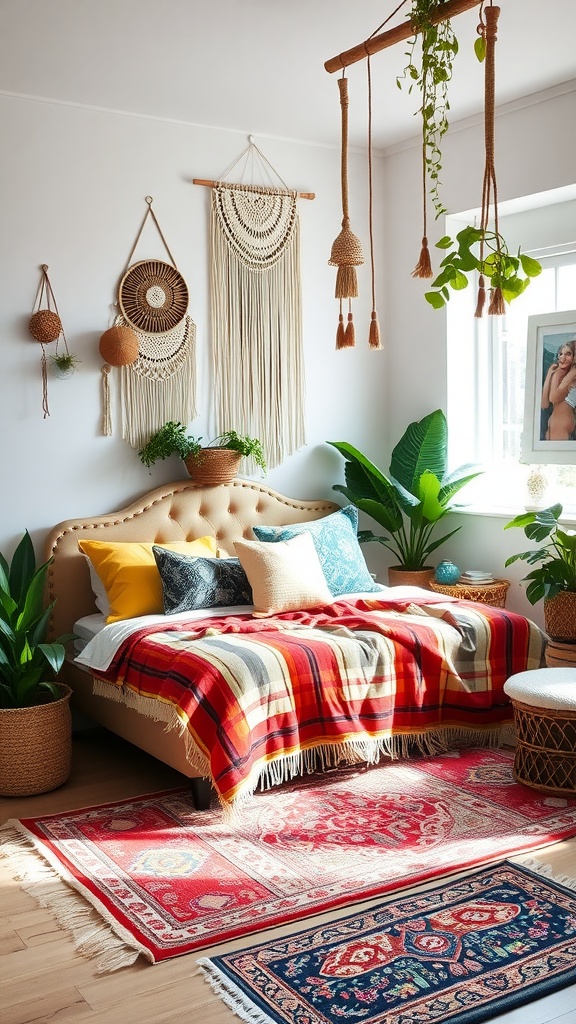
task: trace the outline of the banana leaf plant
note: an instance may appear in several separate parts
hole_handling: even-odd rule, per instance
[[[63,695],[54,681],[64,662],[66,642],[75,638],[73,633],[64,635],[50,643],[46,643],[49,619],[54,602],[45,605],[44,597],[47,574],[51,559],[36,569],[36,558],[30,535],[26,530],[15,551],[11,563],[0,553],[0,708],[22,708],[59,699]]]
[[[398,566],[409,571],[427,568],[429,555],[457,532],[460,526],[439,537],[432,538],[439,522],[450,513],[464,506],[452,503],[453,496],[483,471],[480,467],[467,463],[448,473],[447,468],[448,435],[446,418],[442,410],[436,410],[422,419],[411,423],[393,450],[388,477],[360,451],[347,442],[328,442],[345,457],[345,485],[334,485],[334,489],[342,493],[356,507],[370,516],[387,532],[379,536],[368,530],[359,531],[359,542],[379,542],[398,559]]]

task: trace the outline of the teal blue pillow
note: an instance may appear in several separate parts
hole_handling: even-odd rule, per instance
[[[349,505],[319,520],[279,526],[253,526],[253,532],[258,540],[268,542],[286,541],[299,534],[307,531],[311,534],[329,589],[334,596],[350,593],[380,591],[382,586],[374,582],[369,572],[357,539],[358,511],[354,505]]]

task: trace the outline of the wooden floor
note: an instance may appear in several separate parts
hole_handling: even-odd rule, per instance
[[[43,910],[13,879],[6,861],[0,861],[0,1021],[4,1024],[58,1024],[67,1020],[76,1024],[154,1024],[160,1022],[184,1024],[232,1024],[237,1019],[202,978],[196,965],[198,952],[153,966],[139,960],[132,966],[107,975],[97,975],[93,962],[76,954],[72,941],[58,926],[49,910]],[[181,785],[185,780],[177,773],[100,729],[81,733],[74,741],[73,775],[66,785],[51,793],[29,798],[0,798],[0,820],[83,807]],[[576,985],[491,1020],[500,1024],[576,1024]],[[552,864],[557,871],[576,877],[576,838],[543,851],[539,858]],[[212,954],[298,930],[314,922],[333,919],[351,911],[347,908],[319,917],[209,949]]]

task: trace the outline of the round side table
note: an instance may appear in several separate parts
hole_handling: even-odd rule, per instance
[[[505,607],[506,595],[510,585],[510,581],[503,579],[496,579],[493,583],[480,585],[473,585],[458,583],[451,585],[441,584],[432,579],[428,584],[429,589],[439,593],[465,600],[481,603],[497,607]]]

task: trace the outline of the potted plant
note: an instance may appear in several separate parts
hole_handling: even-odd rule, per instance
[[[552,641],[576,643],[576,532],[563,530],[558,523],[563,510],[561,504],[555,504],[544,509],[522,513],[506,524],[505,529],[521,527],[528,539],[536,542],[541,546],[510,556],[505,563],[507,567],[520,559],[535,567],[524,577],[523,582],[527,582],[526,597],[532,605],[543,599],[545,629]]]
[[[188,434],[185,425],[177,421],[169,421],[154,432],[138,453],[142,463],[150,469],[157,461],[176,454],[184,461],[190,477],[196,482],[205,485],[212,485],[229,482],[235,477],[242,457],[249,457],[265,473],[266,463],[261,442],[257,439],[231,431],[223,432],[203,447],[201,438],[194,438]]]
[[[26,530],[15,551],[10,565],[0,553],[0,794],[5,795],[30,795],[47,791],[61,785],[69,776],[71,764],[71,719],[69,707],[70,688],[55,681],[65,658],[65,643],[74,638],[72,634],[62,636],[50,643],[46,643],[48,624],[54,602],[45,606],[44,593],[50,560],[37,568],[34,550],[30,536]]]
[[[376,535],[370,530],[359,531],[358,538],[361,543],[374,541],[380,543],[394,555],[399,563],[389,569],[389,581],[426,586],[435,571],[428,563],[429,555],[458,531],[461,526],[433,540],[438,523],[446,516],[461,507],[452,503],[453,495],[482,472],[479,467],[464,465],[451,472],[447,473],[447,423],[444,413],[439,409],[410,424],[393,450],[388,477],[356,448],[345,442],[329,442],[346,458],[345,473],[346,484],[333,486],[362,511],[368,514],[387,531],[387,535]]]
[[[80,360],[74,355],[68,352],[58,353],[50,357],[55,375],[61,379],[65,379],[71,376],[77,370]]]

